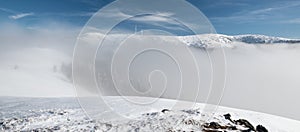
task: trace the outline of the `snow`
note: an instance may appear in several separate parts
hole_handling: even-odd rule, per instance
[[[232,36],[220,34],[201,34],[201,35],[181,36],[178,37],[180,40],[190,46],[204,48],[209,48],[224,47],[231,48],[236,47],[238,43],[241,44],[289,44],[293,44],[300,43],[300,39],[290,39],[278,37],[274,37],[263,35],[248,34],[244,35],[240,35]]]
[[[65,64],[71,63],[71,58],[65,54],[57,50],[44,48],[25,48],[16,50],[9,52],[1,53],[0,59],[1,63],[0,68],[0,81],[1,87],[0,92],[0,96],[26,96],[33,97],[62,96],[66,96],[70,97],[75,95],[73,89],[72,83],[61,71],[62,66],[65,62]]]
[[[294,39],[290,39],[278,37],[275,37],[263,35],[253,35],[249,34],[247,35],[239,35],[233,36],[234,40],[237,41],[238,41],[251,44],[271,44],[282,43],[291,44],[296,43],[300,43],[300,40]]]
[[[1,108],[0,117],[0,131],[29,131],[33,130],[40,131],[199,131],[204,128],[205,123],[215,122],[221,125],[229,125],[234,126],[238,129],[242,130],[246,130],[247,128],[241,125],[237,125],[225,119],[223,115],[229,113],[231,114],[233,120],[240,119],[247,119],[253,126],[262,125],[272,132],[296,132],[300,130],[300,122],[293,120],[276,116],[251,111],[221,107],[218,108],[213,117],[208,120],[203,120],[207,114],[202,112],[201,109],[205,105],[198,103],[194,109],[172,110],[162,112],[162,109],[157,107],[152,107],[152,110],[146,109],[137,111],[128,109],[128,111],[132,111],[131,115],[134,115],[134,118],[129,120],[119,120],[103,122],[90,119],[86,116],[77,103],[75,98],[23,98],[1,97],[0,110]],[[118,97],[104,97],[111,103],[121,104],[125,101]],[[165,100],[163,99],[160,107],[174,102],[174,100]],[[131,97],[137,99],[143,99],[139,97]]]

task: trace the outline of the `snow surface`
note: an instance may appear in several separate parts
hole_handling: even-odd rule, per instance
[[[182,36],[178,37],[181,41],[189,45],[190,46],[201,48],[207,48],[226,47],[231,48],[237,46],[237,44],[293,44],[300,43],[300,39],[290,39],[278,37],[274,37],[262,35],[255,35],[251,34],[245,35],[240,35],[232,36],[220,34],[200,34],[202,35]]]
[[[1,97],[0,108],[1,109],[0,116],[0,130],[3,131],[199,131],[202,129],[202,125],[208,122],[216,122],[222,125],[232,125],[241,130],[246,130],[245,127],[236,125],[225,119],[223,115],[229,113],[232,115],[232,119],[246,119],[255,126],[260,124],[264,126],[271,132],[298,132],[300,129],[300,122],[294,120],[266,114],[243,110],[234,109],[223,107],[219,107],[212,118],[208,120],[203,120],[203,117],[207,116],[206,114],[202,113],[200,109],[204,107],[204,104],[197,104],[197,107],[193,109],[173,110],[161,112],[162,109],[154,106],[151,110],[147,109],[137,111],[128,109],[135,118],[130,120],[122,120],[103,122],[90,119],[86,116],[77,103],[75,98],[23,98]],[[119,97],[106,97],[110,102],[107,103],[114,103],[121,104],[125,102]],[[174,100],[163,100],[162,106],[174,102]],[[137,99],[142,99],[139,97],[131,97]]]
[[[71,57],[69,57],[65,54],[57,50],[44,48],[22,48],[24,49],[13,50],[15,51],[1,53],[0,58],[0,85],[1,87],[0,92],[0,96],[18,96],[39,97],[68,96],[66,97],[75,96],[73,87],[71,81],[61,71],[62,65],[65,65],[71,63]]]

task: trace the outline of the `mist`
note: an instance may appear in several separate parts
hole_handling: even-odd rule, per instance
[[[219,57],[214,61],[216,66],[222,69],[224,67],[227,73],[224,79],[225,85],[223,96],[218,93],[222,91],[222,81],[212,82],[211,77],[212,70],[210,66],[210,61],[206,53],[214,54],[219,48],[204,50],[200,48],[189,47],[195,56],[197,63],[198,69],[193,67],[191,57],[180,43],[174,39],[168,39],[164,36],[161,41],[151,41],[152,39],[146,37],[140,40],[140,36],[128,39],[118,48],[119,43],[113,43],[117,45],[109,43],[105,43],[102,47],[101,51],[97,54],[96,66],[97,80],[99,85],[99,89],[93,89],[89,83],[85,84],[91,80],[88,75],[81,77],[79,71],[77,76],[83,85],[80,85],[83,97],[88,96],[93,96],[101,91],[101,95],[108,96],[132,96],[155,97],[193,101],[205,103],[210,91],[211,82],[217,86],[215,90],[211,91],[212,98],[212,102],[219,105],[262,112],[281,116],[299,120],[300,116],[298,113],[300,106],[298,100],[298,96],[300,85],[299,79],[300,73],[298,69],[300,66],[299,54],[300,47],[297,43],[291,44],[249,44],[241,42],[232,42],[229,47],[223,47],[225,55],[226,67],[215,62],[223,61]],[[151,50],[142,54],[138,54],[143,46],[170,52],[172,57],[166,55],[159,51]],[[222,78],[222,74],[217,73],[220,71],[214,71],[214,77],[218,76]],[[173,59],[177,61],[183,72],[180,72]],[[198,92],[197,81],[200,79],[200,88]],[[220,104],[218,104],[218,97],[222,98]],[[198,71],[200,73],[200,78],[196,75]],[[183,79],[180,85],[180,75]],[[84,63],[89,67],[90,63]],[[114,50],[115,46],[119,49]],[[148,39],[150,41],[143,41]]]
[[[50,97],[71,96],[75,95],[72,84],[71,75],[71,65],[73,49],[76,41],[76,37],[81,28],[79,28],[61,24],[53,24],[43,25],[43,28],[37,27],[27,27],[5,23],[0,25],[1,30],[0,33],[0,86],[0,96],[10,96],[33,97]]]
[[[234,49],[226,49],[227,67],[227,82],[221,105],[237,108],[252,110],[291,118],[299,120],[300,118],[299,112],[300,110],[299,96],[300,90],[300,70],[299,72],[300,62],[299,58],[300,56],[300,45],[294,44],[274,44],[270,45],[266,44],[267,45],[249,45],[245,47],[241,46]]]
[[[74,97],[75,93],[72,83],[72,74],[71,64],[73,52],[77,36],[81,28],[64,25],[47,25],[42,28],[34,27],[25,28],[12,24],[2,24],[0,34],[0,96],[44,97],[66,97],[64,96]],[[220,105],[268,113],[300,120],[299,119],[300,104],[298,98],[300,91],[300,71],[298,70],[300,66],[300,46],[297,44],[250,44],[240,43],[231,48],[224,48],[226,57],[226,85],[223,97]],[[200,95],[197,101],[204,102],[207,97],[208,89],[211,82],[210,77],[211,71],[208,58],[203,49],[191,48],[192,52],[194,52],[196,56],[200,72],[201,80],[201,86]],[[151,61],[146,61],[142,64],[151,65],[152,61],[159,62],[164,62],[163,57],[153,56],[150,54],[144,58]],[[132,73],[133,84],[139,87],[144,85],[133,81],[139,78],[140,73],[144,69],[138,69],[139,63],[136,63],[137,68],[136,73]],[[161,83],[164,78],[161,78],[160,73],[154,73],[153,76],[159,80],[152,80],[152,82]],[[170,92],[164,94],[166,98],[174,98],[173,94],[177,95],[178,91],[170,90]],[[169,67],[169,76],[177,75],[176,68]],[[183,92],[187,96],[182,98],[190,98],[189,94],[196,92],[190,89]],[[157,84],[152,84],[152,86],[159,90],[161,86]],[[116,95],[114,91],[105,91],[109,95]],[[176,87],[177,82],[167,87]],[[150,87],[149,84],[144,83],[146,87]],[[140,90],[145,91],[145,87]],[[191,73],[194,71],[187,71]],[[161,58],[162,60],[156,58]]]

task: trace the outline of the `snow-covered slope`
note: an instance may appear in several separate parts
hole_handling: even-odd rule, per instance
[[[199,109],[203,108],[204,104],[197,104],[195,108],[184,108],[181,110],[173,110],[161,109],[160,107],[164,107],[169,108],[163,104],[171,104],[176,100],[162,100],[159,107],[153,107],[151,111],[147,110],[148,109],[141,110],[122,108],[132,112],[129,114],[134,116],[134,119],[128,120],[123,120],[104,122],[89,119],[80,108],[75,99],[76,98],[1,98],[3,101],[0,106],[0,131],[97,131],[101,132],[108,131],[110,132],[121,131],[198,131],[203,130],[207,132],[216,131],[231,131],[235,132],[246,131],[252,132],[254,128],[258,132],[266,132],[261,129],[259,131],[257,126],[261,125],[271,132],[298,132],[300,129],[299,121],[289,119],[271,115],[255,112],[237,109],[233,109],[220,106],[212,118],[208,120],[202,120],[208,115],[204,113]],[[108,103],[122,104],[125,102],[119,97],[107,97]],[[231,116],[230,119],[224,117],[228,112]],[[134,98],[138,100],[142,98]]]
[[[237,43],[241,44],[294,44],[299,43],[300,45],[300,39],[290,39],[278,37],[274,37],[262,35],[250,35],[252,34],[244,35],[240,35],[232,36],[220,34],[201,34],[203,35],[183,36],[178,37],[181,41],[189,45],[190,46],[201,48],[206,48],[225,47],[232,47],[236,46]]]
[[[300,40],[298,39],[290,39],[278,37],[267,36],[263,35],[236,35],[238,36],[233,36],[234,40],[237,41],[238,41],[251,44],[269,44],[284,43],[289,44],[300,43]]]
[[[64,96],[74,96],[73,86],[70,80],[65,76],[63,72],[67,69],[66,65],[70,63],[71,58],[65,54],[57,50],[44,48],[25,48],[21,49],[17,49],[13,51],[9,52],[5,52],[0,54],[0,90],[0,96],[19,96],[40,97],[44,97],[53,96],[57,97]]]

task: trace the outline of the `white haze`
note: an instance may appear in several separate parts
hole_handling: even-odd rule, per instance
[[[300,119],[299,111],[300,111],[299,95],[300,91],[300,69],[299,71],[300,63],[300,45],[272,45],[241,47],[234,49],[226,49],[227,63],[227,84],[221,105],[269,113],[296,119]]]
[[[25,28],[14,24],[2,24],[0,34],[0,96],[17,96],[40,97],[74,96],[75,95],[71,81],[71,62],[73,49],[79,29],[75,27],[71,27],[67,25],[50,24],[42,26],[44,28],[34,27]]]
[[[52,97],[73,96],[75,95],[70,77],[71,69],[70,65],[74,46],[79,29],[65,25],[50,25],[45,28],[32,28],[25,29],[16,25],[8,24],[2,24],[0,34],[0,96],[19,96],[42,97]],[[300,69],[300,45],[296,44],[251,44],[239,43],[232,47],[226,47],[225,50],[227,62],[227,79],[225,92],[221,104],[227,106],[269,113],[296,119],[300,119],[299,111],[300,111],[299,95],[300,91]]]

